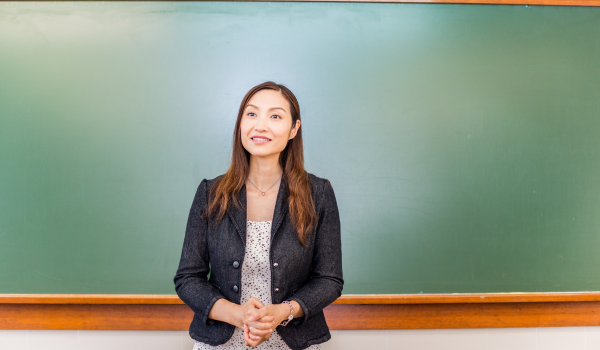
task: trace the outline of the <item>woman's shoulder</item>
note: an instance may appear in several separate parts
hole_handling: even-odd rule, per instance
[[[199,187],[204,187],[204,186],[209,189],[211,188],[213,184],[223,177],[226,174],[222,174],[214,178],[210,179],[205,178],[200,182]]]
[[[211,179],[206,179],[206,178],[202,181],[204,181],[208,184],[206,185],[211,185],[215,183],[217,181],[223,177],[224,177],[225,174],[222,174],[216,177]]]
[[[210,192],[215,182],[224,176],[224,174],[223,174],[211,179],[204,178],[201,181],[198,185],[196,192],[196,196],[204,196],[208,198]]]
[[[332,187],[332,186],[328,179],[319,177],[311,173],[307,173],[308,175],[309,180],[313,193],[321,193],[326,191],[333,188]]]

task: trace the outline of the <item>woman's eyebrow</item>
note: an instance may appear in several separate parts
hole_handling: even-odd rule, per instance
[[[282,110],[282,111],[287,113],[287,112],[284,108],[280,107],[273,107],[269,109],[269,111],[277,109]],[[260,108],[256,106],[251,104],[247,104],[245,108],[252,107],[256,109],[260,110]]]

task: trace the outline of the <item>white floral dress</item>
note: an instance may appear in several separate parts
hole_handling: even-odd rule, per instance
[[[269,254],[270,246],[271,221],[264,221],[258,222],[247,220],[245,256],[242,266],[242,274],[241,303],[244,303],[252,297],[259,299],[263,304],[267,305],[271,303],[271,275]],[[242,329],[236,327],[232,337],[226,343],[217,346],[213,346],[196,341],[193,350],[246,350],[250,348],[245,345],[244,335]],[[288,350],[290,349],[281,338],[275,329],[270,338],[266,341],[259,345],[256,349],[263,350]],[[306,350],[321,350],[319,345],[312,345]]]

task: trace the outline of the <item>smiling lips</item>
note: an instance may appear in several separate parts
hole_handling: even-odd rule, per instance
[[[267,143],[271,141],[272,140],[264,137],[254,136],[250,138],[253,140],[254,144],[263,144]]]

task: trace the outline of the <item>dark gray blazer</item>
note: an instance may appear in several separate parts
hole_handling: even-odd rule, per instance
[[[288,193],[286,183],[282,178],[277,197],[272,224],[270,257],[272,303],[276,304],[286,300],[296,300],[305,312],[305,317],[295,319],[286,326],[278,326],[277,331],[286,344],[293,350],[300,350],[329,340],[331,336],[322,309],[340,297],[343,285],[340,226],[338,208],[330,181],[308,174],[318,218],[308,238],[308,248],[301,245],[293,228],[288,212]],[[210,180],[203,179],[198,188],[189,215],[180,263],[174,279],[177,294],[195,313],[190,329],[190,335],[193,339],[212,345],[218,345],[227,342],[233,334],[235,326],[208,318],[209,312],[216,301],[222,297],[240,305],[241,291],[241,273],[244,256],[246,233],[246,186],[242,187],[238,197],[244,208],[237,209],[233,204],[227,208],[227,213],[219,224],[213,216],[206,221],[201,215],[207,207],[209,190],[217,178]]]

